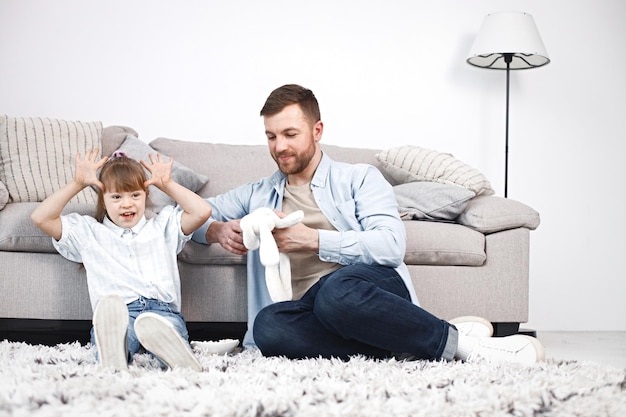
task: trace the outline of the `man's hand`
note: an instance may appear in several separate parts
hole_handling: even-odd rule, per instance
[[[248,251],[243,242],[242,231],[240,227],[240,220],[231,220],[233,221],[224,222],[214,221],[209,227],[206,233],[207,242],[212,243],[219,243],[223,248],[232,253],[238,255],[245,255]]]
[[[275,228],[272,232],[279,251],[285,253],[294,252],[311,251],[318,252],[319,248],[319,234],[317,229],[310,228],[302,223],[298,223],[286,228]],[[284,218],[287,214],[277,211],[275,211],[280,218]]]

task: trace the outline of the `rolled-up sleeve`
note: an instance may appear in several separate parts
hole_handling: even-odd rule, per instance
[[[80,263],[83,262],[80,249],[84,242],[79,239],[82,236],[89,236],[91,232],[88,224],[96,219],[86,216],[82,216],[76,213],[72,213],[70,214],[61,216],[62,228],[62,232],[61,239],[57,241],[56,239],[52,238],[52,242],[54,247],[62,256],[71,261]]]
[[[406,231],[398,213],[397,202],[391,186],[375,167],[367,165],[338,166],[338,171],[344,170],[347,172],[331,172],[332,176],[343,178],[344,182],[328,181],[326,186],[319,190],[321,195],[319,199],[320,208],[338,231],[319,230],[319,256],[322,260],[346,265],[358,263],[383,265],[397,267],[402,264],[406,247]]]

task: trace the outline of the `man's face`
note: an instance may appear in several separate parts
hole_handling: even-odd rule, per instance
[[[285,107],[282,111],[274,115],[264,117],[265,131],[268,141],[270,153],[277,164],[280,171],[287,175],[296,175],[311,171],[311,177],[316,167],[309,166],[317,151],[317,144],[321,138],[322,130],[322,122],[320,121],[312,125],[305,117],[297,103]]]

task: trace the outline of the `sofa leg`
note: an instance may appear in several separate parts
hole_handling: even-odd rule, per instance
[[[517,334],[519,330],[519,323],[513,322],[496,322],[492,323],[494,330],[494,337],[502,337]]]
[[[521,334],[537,338],[537,332],[533,329],[520,328],[518,332],[518,334]]]
[[[492,323],[494,330],[494,337],[502,337],[517,334],[522,334],[534,337],[536,337],[536,331],[531,329],[520,329],[520,323],[514,322],[494,322]]]

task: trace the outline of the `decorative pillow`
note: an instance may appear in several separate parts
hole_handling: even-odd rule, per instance
[[[174,160],[172,172],[172,179],[195,193],[208,181],[208,177],[197,173]],[[128,135],[118,150],[124,152],[128,157],[138,161],[142,160],[149,162],[149,154],[157,155],[157,151],[133,135]],[[149,198],[152,204],[152,209],[156,214],[164,207],[168,205],[174,205],[176,202],[165,193],[154,186],[150,186],[150,193]],[[160,154],[163,156],[169,159],[167,155]]]
[[[89,149],[100,148],[100,138],[102,130],[102,122],[85,122],[43,118],[14,118],[0,115],[0,179],[7,187],[12,202],[40,202],[73,179],[75,167],[75,156],[78,152],[83,156]],[[74,197],[71,202],[96,204],[96,194],[92,189],[86,188]]]
[[[398,202],[401,217],[406,219],[423,220],[442,220],[451,221],[457,218],[463,211],[471,198],[475,196],[474,192],[465,188],[456,185],[452,185],[429,182],[413,182],[397,185],[393,187],[396,198]]]
[[[465,210],[455,221],[461,224],[485,234],[522,227],[532,230],[536,229],[540,223],[540,214],[532,208],[518,201],[506,198],[494,196],[480,196],[471,200]]]
[[[0,211],[4,208],[7,203],[9,199],[9,194],[7,189],[3,182],[0,181]]]
[[[480,172],[455,158],[450,154],[443,153],[414,146],[401,146],[384,151],[376,155],[377,159],[381,162],[383,171],[398,183],[404,183],[418,181],[426,181],[459,185],[472,191],[477,195],[490,195],[495,193],[489,182]]]

